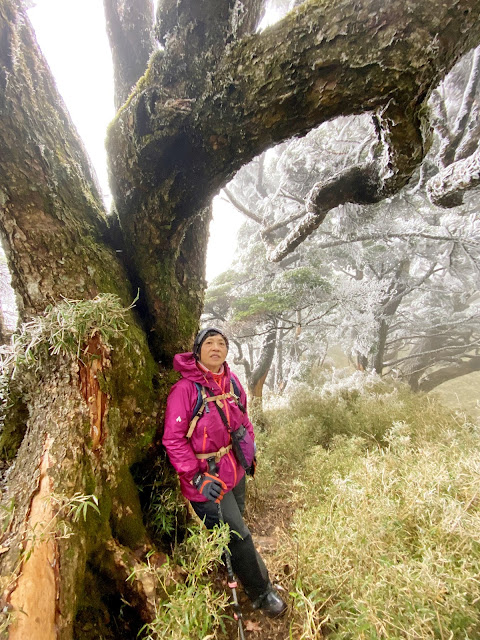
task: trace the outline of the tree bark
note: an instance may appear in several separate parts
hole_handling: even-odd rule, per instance
[[[133,2],[126,0],[104,0],[107,31],[113,60],[115,96],[114,101],[117,110],[125,102],[134,86],[145,72],[150,57],[156,47],[154,36],[154,9],[152,0],[137,0]]]

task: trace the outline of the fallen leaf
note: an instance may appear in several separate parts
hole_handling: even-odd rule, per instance
[[[246,620],[245,625],[245,627],[246,631],[251,632],[256,631],[261,632],[262,628],[259,623],[256,622],[252,620]]]

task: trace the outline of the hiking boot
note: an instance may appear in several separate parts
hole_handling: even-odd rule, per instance
[[[273,587],[270,587],[268,591],[261,595],[253,604],[253,608],[262,610],[268,617],[277,617],[283,615],[287,609],[287,605]]]

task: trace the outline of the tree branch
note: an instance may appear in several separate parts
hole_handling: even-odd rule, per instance
[[[467,158],[453,163],[441,171],[427,182],[427,194],[432,204],[442,207],[451,208],[459,206],[463,203],[463,196],[466,191],[476,188],[480,183],[480,149],[477,148],[476,152]]]
[[[229,189],[225,187],[222,191],[230,202],[238,211],[242,213],[248,218],[260,225],[263,225],[263,219],[243,205],[233,194]]]
[[[420,381],[418,385],[418,391],[428,392],[445,382],[480,370],[480,356],[467,356],[468,360],[462,360],[449,366],[443,367],[431,373],[424,376]]]
[[[243,349],[241,344],[239,340],[235,338],[232,338],[232,342],[236,345],[238,352],[238,357],[234,358],[234,363],[243,366],[245,370],[245,374],[248,380],[251,375],[251,369],[249,361],[244,357],[243,353]]]
[[[307,199],[307,213],[296,227],[272,250],[266,255],[271,262],[278,262],[291,252],[319,227],[330,210],[346,202],[369,203],[375,201],[378,183],[378,175],[375,167],[369,165],[365,167],[353,167],[335,176],[325,183],[315,185]]]
[[[150,56],[154,50],[155,44],[153,35],[154,15],[153,0],[138,0],[134,2],[126,0],[104,0],[104,8],[106,20],[107,32],[111,48],[114,73],[115,95],[115,106],[118,110],[128,97],[132,89],[139,79],[145,72]]]
[[[480,78],[480,47],[474,51],[469,78],[463,96],[462,102],[453,129],[451,143],[446,149],[442,159],[444,167],[450,165],[456,159],[456,153],[459,146],[466,133],[467,125],[470,118],[478,85]]]
[[[416,359],[427,356],[431,356],[434,354],[441,354],[449,352],[452,352],[452,354],[465,351],[466,348],[471,349],[476,345],[480,345],[480,338],[467,345],[461,345],[443,346],[437,349],[432,349],[424,352],[420,354],[419,353],[411,354],[395,360],[384,363],[384,367],[394,367],[401,363],[405,362],[409,360]]]
[[[441,94],[439,89],[432,92],[431,102],[432,106],[432,125],[435,129],[440,141],[440,149],[436,161],[439,166],[444,167],[445,166],[443,158],[450,146],[451,140],[451,133],[448,126],[448,115],[444,95]]]

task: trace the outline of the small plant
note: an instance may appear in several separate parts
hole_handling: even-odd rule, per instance
[[[82,517],[85,522],[89,510],[91,509],[100,515],[100,511],[98,505],[98,498],[92,494],[87,495],[76,493],[70,498],[66,499],[65,496],[61,496],[54,494],[45,497],[45,501],[56,506],[57,508],[54,514],[48,522],[38,522],[28,530],[26,537],[28,543],[25,547],[22,559],[24,561],[28,560],[36,545],[44,542],[48,537],[63,538],[67,538],[73,536],[70,521],[77,523]]]
[[[178,520],[181,516],[180,512],[182,508],[177,491],[173,488],[158,486],[154,486],[152,492],[152,497],[147,514],[147,518],[155,533],[159,538],[166,537],[171,537],[176,531]]]
[[[143,569],[155,577],[164,592],[169,594],[168,600],[158,600],[155,604],[156,615],[154,620],[142,628],[139,635],[145,640],[158,640],[162,639],[179,640],[191,640],[191,638],[213,639],[217,637],[217,630],[224,630],[225,609],[228,605],[228,595],[224,592],[220,593],[216,592],[212,583],[211,574],[214,568],[220,563],[223,550],[228,543],[229,533],[228,526],[224,525],[211,531],[201,528],[191,528],[183,543],[177,546],[173,555],[161,568],[154,568],[148,564]],[[131,574],[131,579],[137,574]]]
[[[111,294],[102,294],[91,300],[74,300],[64,299],[55,306],[51,305],[46,308],[44,315],[22,325],[20,331],[12,336],[11,344],[0,347],[0,371],[14,379],[19,366],[37,367],[40,359],[46,355],[73,354],[80,359],[82,352],[82,346],[89,337],[99,334],[105,344],[128,329],[127,314],[135,303],[136,298],[128,308],[123,308],[117,295]]]
[[[0,504],[0,529],[2,536],[5,534],[11,523],[13,519],[15,512],[15,501],[12,497],[7,504]]]
[[[140,465],[134,467],[133,471],[136,484],[139,489],[142,506],[147,525],[155,540],[174,545],[184,537],[186,529],[187,510],[180,491],[178,478],[163,457],[158,459],[152,467],[147,467]]]
[[[67,518],[72,518],[73,522],[78,522],[82,517],[84,522],[86,520],[88,509],[91,509],[100,515],[98,498],[94,494],[85,495],[78,492],[65,501],[62,497],[55,497],[57,504],[61,505],[59,510],[56,515],[57,518],[63,510]]]
[[[9,631],[12,624],[14,623],[19,612],[14,610],[10,608],[10,605],[5,605],[0,611],[0,640],[7,640],[9,636]]]

